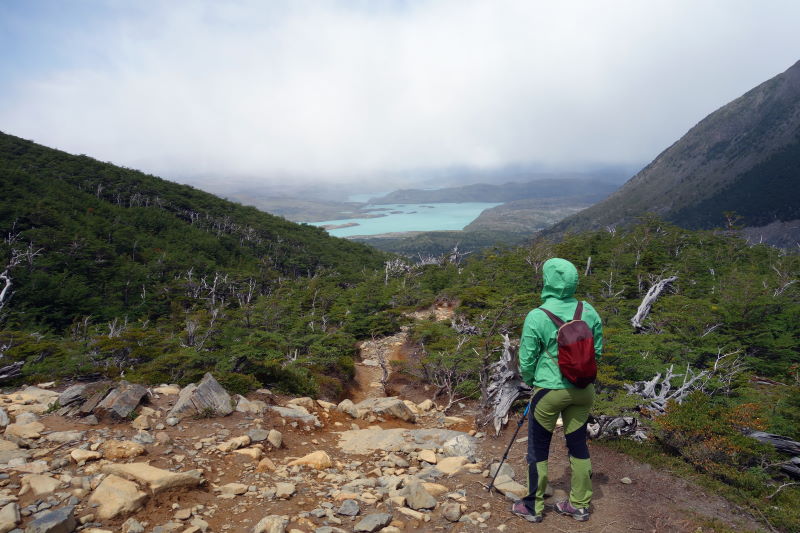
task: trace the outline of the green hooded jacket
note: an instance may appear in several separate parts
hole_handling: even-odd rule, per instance
[[[575,386],[563,377],[557,364],[558,349],[556,340],[557,328],[546,314],[537,308],[529,312],[524,322],[519,351],[520,372],[525,382],[534,387],[553,389],[575,388]],[[573,296],[577,287],[578,273],[574,265],[565,259],[551,258],[544,263],[543,268],[544,286],[541,294],[542,306],[566,322],[572,319],[578,302]],[[596,355],[600,356],[603,344],[601,319],[594,308],[585,301],[581,319],[587,323],[593,333]]]

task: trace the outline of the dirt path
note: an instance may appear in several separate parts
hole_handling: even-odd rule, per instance
[[[665,472],[656,470],[625,455],[590,442],[593,470],[593,486],[594,492],[591,520],[585,524],[546,510],[543,531],[620,533],[642,532],[653,533],[731,531],[766,531],[760,524],[721,497],[708,493],[692,483]],[[551,448],[549,464],[549,475],[555,494],[548,502],[565,499],[570,485],[568,460],[562,432],[557,428]],[[480,450],[486,462],[491,462],[491,457],[501,458],[515,428],[506,428],[498,438],[488,437],[482,440]],[[509,504],[499,495],[489,499],[493,513],[509,526],[509,531],[524,531],[532,528],[508,512]],[[516,473],[515,478],[524,483],[526,442],[515,442],[509,457],[509,463]],[[619,480],[628,477],[633,483],[625,484]],[[729,529],[717,529],[720,525]],[[485,492],[480,496],[489,497]]]
[[[505,523],[507,531],[524,531],[536,528],[543,531],[621,533],[640,532],[656,533],[668,532],[695,532],[726,531],[766,531],[757,521],[721,497],[708,493],[690,482],[636,461],[630,457],[590,442],[594,474],[593,479],[594,492],[592,517],[589,523],[580,523],[547,510],[545,522],[539,527],[526,523],[509,513],[510,503],[499,494],[491,495],[480,489],[488,480],[478,475],[468,476],[465,485],[492,513],[489,531]],[[405,330],[396,335],[363,343],[361,347],[362,362],[356,365],[356,385],[352,391],[352,401],[357,402],[369,397],[386,396],[381,383],[382,371],[377,361],[382,357],[389,361],[402,359],[408,336]],[[549,503],[566,498],[570,483],[568,458],[561,429],[557,429],[551,449],[550,464],[550,482],[556,492]],[[499,436],[480,439],[479,458],[487,465],[501,457],[515,428],[511,423]],[[524,484],[526,466],[525,459],[524,427],[507,460],[516,472],[515,478]],[[434,317],[438,320],[449,320],[452,316],[452,307],[437,308],[416,313],[416,318]],[[413,392],[417,402],[422,392],[421,386],[406,387],[404,397]],[[448,413],[474,420],[474,412],[468,408],[463,412]],[[466,526],[453,523],[451,531],[472,531]],[[631,484],[621,483],[623,478],[630,478]]]
[[[408,327],[403,327],[400,332],[394,335],[362,342],[359,347],[359,353],[360,361],[356,362],[355,369],[354,385],[349,392],[351,400],[356,403],[368,398],[387,396],[382,382],[384,371],[381,365],[381,360],[386,363],[387,379],[391,373],[391,361],[402,361],[406,359],[405,353],[408,340]],[[432,318],[438,321],[448,321],[453,317],[454,311],[451,305],[435,305],[428,309],[414,312],[407,315],[418,320]]]

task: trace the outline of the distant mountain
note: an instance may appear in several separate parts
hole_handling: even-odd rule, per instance
[[[545,179],[522,182],[511,182],[500,185],[488,184],[484,183],[464,186],[429,190],[423,189],[411,189],[399,190],[384,196],[370,199],[372,204],[379,204],[486,202],[506,202],[529,198],[559,198],[570,197],[585,203],[593,203],[604,198],[616,189],[618,185],[605,181],[583,178],[565,178],[561,179]]]
[[[606,200],[565,219],[546,232],[552,235],[629,224],[645,213],[654,213],[681,226],[693,228],[708,228],[724,226],[725,212],[736,212],[738,225],[754,228],[771,224],[769,233],[777,243],[784,238],[776,234],[776,228],[782,227],[797,232],[797,224],[773,224],[800,219],[800,61],[783,73],[765,82],[706,117]]]

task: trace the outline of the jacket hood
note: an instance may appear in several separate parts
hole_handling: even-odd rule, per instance
[[[552,297],[560,299],[564,299],[571,298],[574,294],[577,286],[578,278],[578,273],[576,267],[570,262],[564,259],[558,258],[551,258],[544,263],[543,268],[543,277],[544,285],[541,295],[542,301]]]

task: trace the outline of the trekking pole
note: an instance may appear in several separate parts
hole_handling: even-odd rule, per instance
[[[531,391],[531,398],[527,404],[522,416],[519,421],[513,436],[500,462],[490,483],[487,488],[487,491],[491,492],[495,481],[505,460],[506,460],[512,446],[523,424],[526,419],[530,409],[533,397],[533,391]]]

